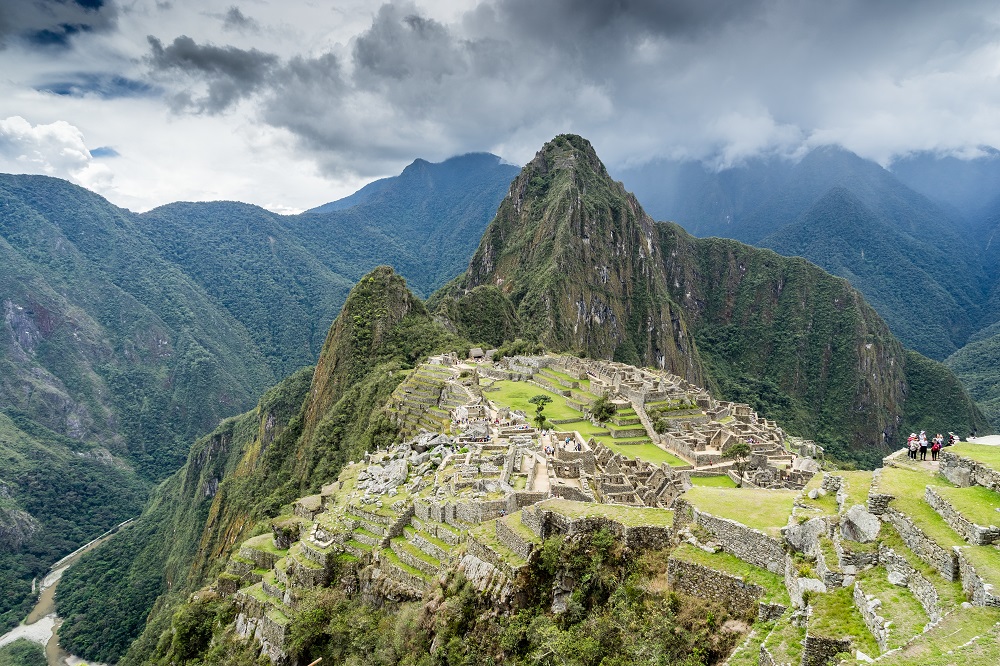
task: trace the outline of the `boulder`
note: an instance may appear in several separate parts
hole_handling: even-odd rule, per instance
[[[841,534],[846,539],[862,543],[869,543],[876,539],[880,530],[881,522],[877,516],[869,512],[862,505],[854,505],[848,509],[841,521]]]

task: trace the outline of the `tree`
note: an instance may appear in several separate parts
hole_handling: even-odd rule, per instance
[[[529,399],[529,403],[536,405],[536,413],[533,419],[538,429],[541,430],[545,423],[544,409],[546,405],[552,402],[552,398],[543,394],[538,394]]]
[[[739,476],[738,487],[742,487],[743,477],[746,468],[752,451],[750,446],[747,442],[740,441],[727,449],[722,455],[723,459],[730,460],[734,460],[734,465]]]
[[[611,419],[615,414],[617,409],[607,393],[605,393],[591,404],[590,408],[592,417],[598,422],[605,422]]]

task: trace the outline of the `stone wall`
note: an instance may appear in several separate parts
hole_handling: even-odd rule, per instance
[[[881,607],[881,601],[873,596],[866,595],[858,584],[854,584],[853,597],[855,605],[859,610],[866,625],[876,640],[881,652],[885,652],[887,648],[890,629],[886,625],[886,619],[878,614]]]
[[[802,666],[826,666],[837,654],[850,651],[851,643],[849,639],[835,639],[811,635],[807,632],[803,647]]]
[[[784,571],[785,549],[778,540],[758,530],[752,529],[732,520],[721,518],[694,509],[694,516],[696,524],[712,533],[715,538],[722,546],[725,551],[749,563],[780,575]]]
[[[986,545],[996,543],[1000,538],[1000,527],[994,526],[981,526],[973,523],[958,512],[946,499],[936,492],[932,486],[928,486],[925,491],[925,501],[957,532],[967,541],[973,545]]]
[[[940,473],[951,482],[961,487],[966,487],[972,485],[979,485],[1000,493],[1000,472],[968,458],[963,457],[946,448],[942,450],[939,457],[940,461]]]
[[[733,614],[740,617],[766,620],[782,615],[787,609],[783,606],[776,604],[760,604],[759,600],[766,593],[765,589],[755,584],[749,583],[738,577],[696,564],[677,559],[671,558],[668,561],[668,583],[671,589],[686,593],[700,598],[713,600],[723,605]],[[760,617],[762,610],[765,617]]]
[[[910,565],[906,558],[887,547],[880,544],[878,553],[879,561],[885,568],[890,581],[896,584],[905,584],[921,604],[932,622],[938,621],[943,615],[938,594],[936,588],[925,576]]]
[[[526,540],[509,527],[501,520],[496,520],[495,523],[496,534],[498,541],[519,556],[527,560],[530,556],[535,547],[534,542]]]
[[[522,514],[522,522],[541,538],[547,538],[553,535],[560,535],[568,537],[583,533],[593,533],[602,529],[607,530],[627,547],[638,550],[663,548],[671,544],[673,532],[671,527],[647,526],[628,526],[606,517],[572,518],[538,506],[533,509],[526,509]]]
[[[881,471],[881,468],[874,471],[867,504],[869,512],[878,515],[883,515],[888,508],[889,504],[895,497],[877,492]]]
[[[906,516],[896,509],[889,507],[883,515],[883,519],[892,524],[898,531],[904,542],[916,555],[939,571],[946,580],[953,581],[958,580],[959,575],[958,564],[956,554],[953,550],[942,548],[925,534]]]
[[[973,605],[982,606],[1000,607],[1000,597],[992,585],[986,582],[976,570],[964,553],[964,549],[956,548],[963,590],[972,601]]]

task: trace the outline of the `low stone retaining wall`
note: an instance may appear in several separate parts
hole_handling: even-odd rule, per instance
[[[850,651],[851,643],[849,639],[835,639],[811,635],[807,632],[803,646],[801,666],[826,666],[837,654]]]
[[[521,557],[527,560],[530,556],[535,547],[535,543],[525,539],[518,534],[501,520],[495,520],[495,526],[497,539],[506,547]]]
[[[416,591],[420,591],[424,589],[425,583],[423,579],[402,569],[390,561],[384,559],[379,561],[378,566],[379,570],[387,577]]]
[[[869,512],[876,515],[883,515],[888,508],[889,504],[895,497],[877,492],[878,484],[882,470],[881,468],[874,471],[867,504]]]
[[[393,540],[390,544],[390,548],[403,563],[418,570],[427,575],[433,575],[437,573],[438,567],[421,558],[414,555],[407,550],[400,541]]]
[[[942,450],[939,457],[940,463],[939,472],[951,482],[961,487],[967,487],[973,485],[979,485],[1000,493],[1000,472],[971,459],[963,457],[946,448]]]
[[[749,563],[780,575],[783,571],[785,560],[785,548],[777,539],[757,530],[745,526],[735,521],[718,517],[693,509],[695,523],[713,534],[725,551]]]
[[[668,583],[671,589],[683,592],[700,598],[713,600],[725,606],[731,614],[749,619],[754,618],[758,621],[766,621],[781,616],[788,608],[778,604],[762,604],[758,601],[767,591],[758,585],[747,582],[737,576],[731,575],[697,564],[678,559],[670,558],[668,562]]]
[[[916,555],[939,571],[946,580],[953,581],[958,580],[959,574],[957,558],[953,550],[943,548],[928,537],[906,516],[895,508],[888,508],[883,515],[883,519],[893,525],[898,531],[904,542]]]
[[[544,539],[553,535],[572,536],[582,533],[593,533],[602,529],[611,533],[627,547],[634,549],[658,549],[666,547],[671,543],[673,532],[671,527],[647,526],[628,526],[606,517],[571,518],[550,510],[539,508],[535,508],[536,516],[528,516],[529,510],[522,513],[522,522]]]
[[[932,622],[938,621],[943,615],[937,590],[930,581],[910,565],[906,558],[884,545],[880,545],[878,553],[879,562],[883,564],[891,582],[905,584],[921,604]]]
[[[854,603],[859,610],[866,625],[876,641],[881,652],[885,652],[888,644],[889,630],[886,626],[886,619],[877,613],[881,606],[881,601],[875,597],[866,595],[859,585],[855,584],[853,594]]]
[[[973,605],[982,606],[1000,607],[1000,597],[994,587],[983,579],[966,556],[961,548],[957,548],[957,557],[961,574],[962,589],[972,601]]]
[[[993,525],[987,527],[975,524],[966,518],[953,507],[951,503],[935,491],[932,486],[928,486],[925,491],[925,500],[945,521],[949,525],[967,541],[973,545],[988,545],[1000,541],[1000,527]]]
[[[428,540],[419,534],[412,534],[409,538],[410,543],[428,555],[444,563],[448,558],[448,553],[439,546]]]
[[[510,580],[513,581],[517,573],[504,558],[487,546],[479,542],[473,538],[468,539],[468,553],[485,562],[490,564]]]

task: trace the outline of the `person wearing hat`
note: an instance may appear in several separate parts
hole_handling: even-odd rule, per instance
[[[911,433],[907,441],[908,457],[915,460],[917,458],[918,442],[916,433]]]

